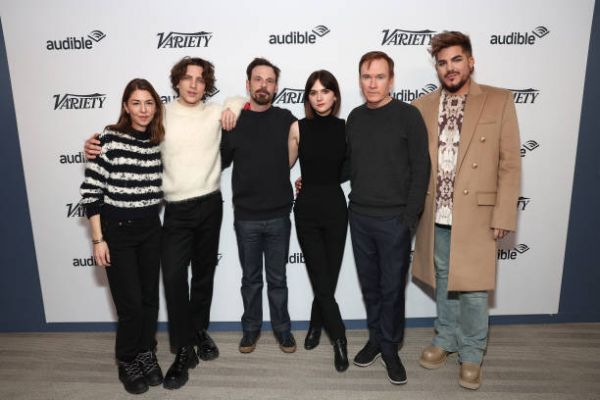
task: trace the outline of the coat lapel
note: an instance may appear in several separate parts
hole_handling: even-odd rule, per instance
[[[457,174],[460,170],[467,151],[473,138],[474,133],[486,100],[486,93],[483,92],[478,84],[472,80],[470,84],[469,90],[465,107],[464,118],[462,128],[460,134],[458,157],[456,170]]]
[[[437,164],[439,133],[438,115],[439,113],[439,105],[441,94],[441,89],[438,89],[428,100],[429,103],[425,105],[423,118],[425,122],[428,134],[428,140],[430,157],[432,168],[432,173],[435,174],[437,170]]]

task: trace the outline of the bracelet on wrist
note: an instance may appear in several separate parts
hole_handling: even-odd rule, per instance
[[[97,240],[94,240],[93,238],[92,242],[94,245],[99,244],[104,242],[106,241],[102,238],[101,238]]]

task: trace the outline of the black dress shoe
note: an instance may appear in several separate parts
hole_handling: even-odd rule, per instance
[[[289,331],[285,331],[283,332],[275,332],[275,335],[278,342],[281,350],[286,353],[292,353],[296,351],[296,343],[293,334]]]
[[[343,372],[348,369],[349,365],[348,357],[347,352],[347,343],[346,338],[335,339],[333,346],[334,352],[334,363],[335,367],[338,372]]]
[[[123,384],[126,391],[132,394],[140,394],[145,392],[148,390],[148,386],[138,363],[135,359],[129,362],[119,361],[118,366],[119,379]]]
[[[242,353],[250,353],[255,350],[257,341],[260,336],[260,331],[244,331],[243,336],[240,342],[239,347],[239,351]]]
[[[177,350],[176,357],[173,363],[168,370],[163,383],[163,386],[168,389],[177,389],[185,385],[189,378],[188,369],[197,367],[199,361],[192,345],[182,347]]]
[[[206,329],[203,329],[198,332],[196,336],[196,340],[198,348],[197,354],[200,359],[205,361],[209,361],[218,358],[219,354],[219,350],[212,338],[209,335]]]
[[[315,348],[319,345],[320,341],[321,333],[321,327],[316,327],[310,326],[307,332],[304,343],[304,348],[307,350],[311,350]]]
[[[149,351],[138,353],[136,359],[146,381],[149,386],[155,386],[160,385],[163,381],[163,376],[162,371],[159,365],[154,351],[150,350]]]

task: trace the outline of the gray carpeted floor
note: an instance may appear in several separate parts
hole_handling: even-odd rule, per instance
[[[455,355],[441,370],[429,371],[418,366],[420,350],[430,342],[432,330],[423,328],[407,329],[405,342],[400,354],[408,372],[408,383],[400,387],[388,383],[384,367],[379,362],[366,369],[352,365],[344,374],[334,371],[331,346],[323,341],[319,347],[308,352],[301,347],[305,332],[294,332],[299,345],[296,354],[285,354],[280,351],[271,332],[264,332],[254,353],[243,355],[237,349],[240,334],[236,332],[215,332],[213,336],[220,348],[221,356],[215,361],[203,362],[191,372],[190,382],[183,388],[174,392],[156,386],[143,395],[128,395],[117,380],[117,371],[112,354],[114,333],[64,333],[0,334],[0,400],[26,399],[95,400],[118,399],[308,399],[343,400],[366,399],[502,399],[577,400],[600,399],[600,324],[571,324],[492,326],[488,350],[483,369],[483,385],[479,391],[470,391],[460,388],[457,383],[458,367]],[[366,341],[367,333],[362,330],[350,330],[348,334],[350,356],[354,356]],[[165,372],[174,358],[167,350],[168,342],[166,333],[160,333],[158,357]]]

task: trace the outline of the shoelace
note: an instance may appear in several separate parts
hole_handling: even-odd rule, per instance
[[[177,370],[182,370],[188,366],[190,353],[188,350],[183,350],[179,352],[178,352],[176,356],[176,360],[177,362],[176,366]]]
[[[148,374],[151,371],[158,367],[158,364],[154,354],[150,351],[142,353],[139,353],[137,359],[139,363],[140,364],[144,374]]]
[[[143,376],[142,371],[141,371],[137,362],[133,361],[134,362],[124,363],[124,368],[127,375],[132,379],[143,378]]]

